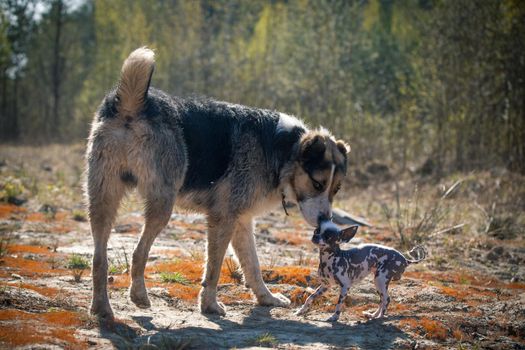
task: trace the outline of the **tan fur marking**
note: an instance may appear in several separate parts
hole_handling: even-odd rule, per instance
[[[154,52],[146,47],[142,47],[132,52],[123,64],[121,71],[121,75],[117,91],[117,95],[120,100],[118,109],[121,114],[134,117],[142,108],[151,75],[153,72],[155,60],[154,59]]]

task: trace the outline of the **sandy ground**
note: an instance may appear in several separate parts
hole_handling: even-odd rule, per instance
[[[146,276],[152,308],[139,310],[127,297],[129,261],[143,221],[136,198],[130,197],[123,207],[110,240],[110,298],[116,317],[115,323],[100,323],[87,313],[92,290],[89,268],[85,269],[79,282],[74,281],[74,270],[68,268],[74,255],[91,260],[92,248],[89,226],[81,212],[79,185],[68,184],[66,171],[60,191],[30,196],[28,201],[19,205],[0,203],[0,348],[77,349],[95,348],[144,349],[212,349],[269,347],[287,349],[482,349],[525,349],[525,247],[522,233],[510,239],[499,239],[466,232],[448,231],[424,242],[431,255],[425,262],[408,268],[402,280],[392,284],[390,290],[392,301],[386,319],[368,321],[361,313],[375,309],[379,300],[370,279],[351,289],[339,323],[324,323],[334,309],[338,291],[334,288],[316,303],[305,317],[294,316],[294,312],[316,286],[317,248],[310,242],[311,232],[294,208],[288,218],[279,209],[257,220],[256,240],[264,278],[272,291],[282,293],[292,300],[291,308],[271,308],[257,306],[252,296],[239,279],[230,250],[223,266],[219,289],[219,299],[227,306],[228,314],[224,317],[202,315],[198,312],[197,297],[202,269],[206,236],[206,221],[203,215],[174,212],[168,225],[157,238],[150,255]],[[399,241],[391,226],[376,218],[374,228],[361,228],[353,243],[370,242],[399,246]],[[352,206],[343,194],[337,205],[347,208]],[[3,165],[3,176],[14,174]],[[165,278],[171,273],[178,273],[179,279]]]

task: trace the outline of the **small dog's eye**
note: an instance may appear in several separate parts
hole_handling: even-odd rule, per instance
[[[323,189],[323,185],[317,181],[313,180],[313,184],[314,188],[318,191],[322,191]]]
[[[335,195],[341,188],[341,184],[338,184],[335,189],[334,192]]]

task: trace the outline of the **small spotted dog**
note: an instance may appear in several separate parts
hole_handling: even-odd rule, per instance
[[[340,294],[334,314],[325,321],[332,322],[337,321],[341,312],[342,305],[349,289],[352,285],[356,284],[369,274],[373,272],[375,286],[380,296],[380,305],[374,313],[363,313],[370,318],[380,318],[384,316],[390,301],[388,294],[388,287],[391,280],[399,280],[407,266],[422,261],[426,256],[426,251],[421,245],[414,248],[408,253],[412,257],[417,254],[417,259],[413,260],[408,259],[395,249],[375,244],[364,244],[348,250],[341,250],[339,246],[340,242],[349,242],[356,234],[358,226],[354,226],[341,230],[330,221],[324,221],[315,231],[312,239],[313,243],[319,246],[320,254],[320,262],[318,272],[321,284],[314,293],[310,295],[303,306],[297,311],[296,315],[305,314],[314,300],[325,292],[331,284],[335,283],[340,285]]]

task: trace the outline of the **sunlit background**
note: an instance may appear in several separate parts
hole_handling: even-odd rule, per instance
[[[313,126],[324,125],[352,144],[354,160],[382,159],[403,170],[412,164],[420,165],[430,159],[436,169],[455,170],[501,166],[523,171],[525,167],[525,3],[519,0],[451,1],[423,0],[299,1],[166,1],[2,0],[0,7],[0,133],[2,141],[40,143],[81,141],[87,135],[91,118],[105,93],[116,83],[123,59],[135,48],[146,45],[157,51],[157,65],[152,85],[178,95],[203,95],[227,101],[278,110],[300,116]]]

